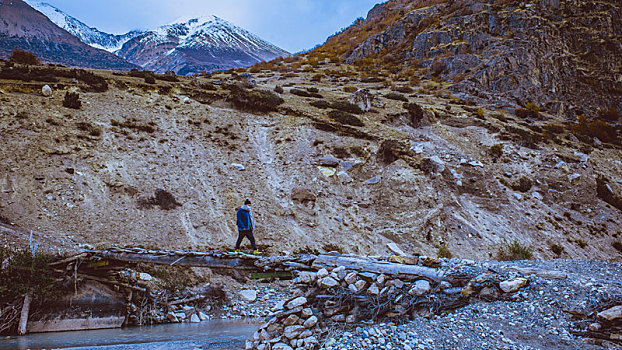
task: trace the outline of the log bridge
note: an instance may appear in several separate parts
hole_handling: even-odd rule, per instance
[[[322,268],[332,268],[343,266],[348,269],[363,272],[369,272],[405,278],[424,278],[437,282],[441,281],[447,277],[443,271],[437,268],[417,265],[417,259],[412,257],[398,260],[414,261],[416,264],[410,264],[388,261],[388,257],[363,257],[359,256],[322,254],[318,255],[309,254],[277,256],[263,256],[253,255],[237,252],[203,252],[179,250],[171,251],[153,250],[138,248],[126,248],[113,247],[103,250],[89,250],[56,263],[61,264],[84,258],[93,261],[92,264],[100,263],[105,264],[109,261],[135,263],[147,263],[174,266],[221,268],[245,270],[252,272],[316,271]]]

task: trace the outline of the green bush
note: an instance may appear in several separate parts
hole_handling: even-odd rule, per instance
[[[299,89],[293,88],[294,89],[290,89],[290,93],[291,93],[298,96],[305,97],[319,98],[323,98],[324,97],[320,94],[316,92],[311,92]]]
[[[231,85],[227,87],[230,91],[229,99],[232,103],[234,107],[240,110],[251,112],[264,113],[276,111],[277,107],[285,101],[282,98],[270,91],[262,90],[248,90],[236,84],[237,85]]]
[[[364,124],[360,119],[353,115],[349,113],[343,111],[337,110],[331,110],[328,114],[329,118],[330,118],[335,121],[342,124],[356,126],[364,126]]]
[[[388,93],[384,95],[385,98],[395,100],[406,102],[408,102],[408,98],[403,95],[399,93],[395,93],[391,92],[393,93]]]
[[[338,102],[333,102],[330,107],[334,109],[339,110],[346,112],[355,114],[359,114],[363,113],[363,111],[358,105],[345,101],[336,101]]]
[[[30,250],[11,250],[10,248],[0,247],[0,262],[2,262],[2,267],[0,270],[0,303],[5,304],[22,297],[27,294],[31,294],[34,300],[42,298],[53,299],[58,297],[63,293],[57,284],[52,269],[49,265],[53,258],[52,256],[44,253],[37,253],[33,255]]]
[[[527,260],[532,258],[533,254],[530,247],[527,247],[520,244],[518,240],[515,239],[511,244],[504,240],[500,246],[497,251],[497,259],[502,261],[515,260]]]
[[[437,254],[439,258],[447,258],[449,259],[453,257],[453,255],[449,249],[445,244],[442,244],[439,248]]]
[[[310,103],[311,106],[321,109],[327,109],[331,107],[331,104],[324,100],[315,100]]]

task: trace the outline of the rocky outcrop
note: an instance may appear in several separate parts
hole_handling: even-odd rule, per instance
[[[496,5],[494,1],[465,1],[440,4],[432,7],[416,8],[419,2],[413,2],[405,13],[389,25],[387,29],[373,35],[354,48],[345,61],[352,63],[366,57],[387,53],[403,57],[405,67],[420,65],[428,70],[428,76],[436,75],[453,84],[452,90],[474,100],[516,107],[532,101],[551,112],[572,117],[582,113],[594,114],[600,108],[605,109],[613,107],[622,109],[621,41],[622,33],[622,8],[619,3],[582,1],[543,0],[533,4]],[[387,16],[391,7],[402,6],[399,1],[390,1],[382,6],[389,7],[384,15]],[[380,12],[376,8],[366,21],[377,20]]]

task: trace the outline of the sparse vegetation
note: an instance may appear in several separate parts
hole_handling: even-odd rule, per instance
[[[345,101],[336,101],[331,104],[330,107],[334,109],[346,112],[355,114],[359,114],[363,113],[363,111],[358,105]]]
[[[322,109],[327,109],[331,107],[331,104],[324,100],[316,100],[311,102],[310,101],[310,105],[317,108]]]
[[[76,109],[80,109],[82,104],[80,98],[79,94],[76,92],[66,92],[62,103],[64,107],[69,108]]]
[[[558,256],[562,254],[564,252],[564,248],[561,245],[557,244],[552,244],[550,247],[551,251],[556,255]]]
[[[149,198],[143,198],[139,199],[138,203],[139,209],[150,209],[154,206],[158,206],[161,210],[172,210],[182,205],[183,204],[178,203],[174,196],[169,192],[165,190],[161,189],[157,189],[154,196]]]
[[[519,260],[527,260],[532,258],[533,254],[530,247],[525,246],[521,245],[519,241],[516,239],[509,243],[504,240],[498,248],[497,251],[497,259],[502,261]]]
[[[388,93],[384,95],[385,98],[399,101],[408,102],[408,98],[405,96],[399,93],[397,93],[391,92],[393,93]]]
[[[622,254],[622,242],[618,241],[612,242],[612,247]]]
[[[355,92],[359,89],[357,87],[353,86],[344,86],[343,89],[344,92],[351,93]]]
[[[89,135],[95,137],[100,137],[102,133],[101,129],[87,122],[77,122],[76,127],[80,130],[85,132]]]
[[[540,109],[535,103],[531,102],[524,107],[526,108],[519,108],[515,109],[515,114],[517,117],[525,119],[526,118],[531,118],[535,119],[539,118],[540,114]]]
[[[347,125],[358,126],[364,126],[364,124],[360,119],[353,115],[349,113],[339,110],[331,110],[328,114],[329,118],[330,118],[339,123]]]
[[[342,248],[339,246],[335,244],[331,243],[327,243],[322,246],[322,250],[326,252],[330,252],[335,251],[341,253],[342,253]]]
[[[24,64],[31,65],[38,65],[42,63],[38,60],[38,59],[35,54],[22,50],[16,48],[15,50],[14,48],[9,58],[9,62]]]
[[[449,259],[453,257],[453,255],[447,246],[443,243],[443,245],[442,243],[438,249],[438,250],[437,254],[439,258],[445,258]]]
[[[282,98],[270,91],[264,90],[249,90],[236,84],[236,85],[227,86],[230,91],[229,99],[235,108],[245,111],[257,113],[265,113],[273,111],[276,111],[277,107],[285,101]]]
[[[500,143],[498,144],[496,144],[490,147],[488,151],[489,154],[495,161],[503,155],[503,151],[504,145]]]
[[[323,98],[324,97],[320,94],[316,92],[312,92],[304,90],[293,88],[294,89],[290,89],[290,93],[291,93],[298,96],[305,97],[319,98]]]

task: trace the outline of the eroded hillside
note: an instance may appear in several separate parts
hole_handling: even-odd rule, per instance
[[[482,109],[445,91],[441,84],[433,93],[419,90],[421,84],[438,84],[427,80],[418,84],[372,82],[349,66],[295,57],[280,62],[290,73],[251,68],[252,74],[225,73],[195,78],[158,76],[154,85],[137,74],[94,72],[107,80],[108,89],[93,89],[84,78],[57,78],[51,98],[40,94],[44,82],[26,82],[9,79],[1,80],[0,139],[0,216],[4,223],[96,245],[125,245],[167,248],[232,249],[236,236],[234,211],[247,197],[253,201],[260,247],[268,253],[339,250],[364,254],[389,253],[387,244],[394,243],[406,253],[436,255],[442,246],[461,258],[486,258],[494,254],[502,242],[516,239],[533,250],[536,257],[620,259],[622,171],[618,133],[612,143],[596,142],[589,135],[595,125],[566,123],[553,116],[520,119],[508,111]],[[232,107],[233,83],[250,95],[284,85],[283,102],[268,113],[242,112]],[[61,106],[66,89],[79,91],[82,107],[78,110]],[[360,111],[344,102],[350,99],[368,111]],[[334,111],[348,109],[352,114]]]

